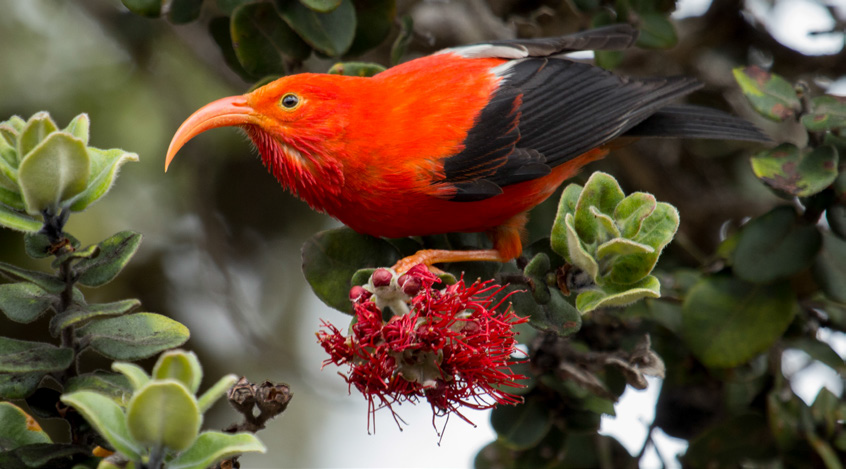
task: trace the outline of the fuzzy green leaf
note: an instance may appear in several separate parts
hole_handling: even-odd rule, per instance
[[[43,223],[29,216],[11,209],[0,203],[0,225],[17,231],[28,232],[37,232],[42,228]]]
[[[105,195],[112,187],[120,169],[125,163],[139,161],[138,155],[118,149],[103,150],[89,147],[88,152],[90,159],[90,175],[85,189],[71,199],[68,203],[71,211],[81,211]]]
[[[154,355],[162,351],[182,345],[189,339],[189,331],[185,326],[171,319],[161,315],[152,313],[135,313],[133,314],[93,321],[76,330],[76,336],[80,339],[86,341],[91,348],[105,356],[117,360],[137,360]]]
[[[139,300],[135,299],[128,299],[115,302],[98,304],[76,304],[67,309],[64,313],[59,314],[53,317],[50,322],[50,330],[52,335],[56,336],[58,332],[67,327],[74,326],[78,327],[83,323],[95,318],[111,317],[126,314],[133,310],[137,309],[141,304]]]
[[[57,278],[42,272],[24,269],[11,264],[0,262],[0,271],[10,276],[15,279],[28,281],[37,285],[43,289],[51,293],[61,293],[64,289],[66,284]]]
[[[138,442],[149,447],[162,446],[177,452],[189,448],[197,437],[202,420],[195,398],[182,383],[172,379],[151,381],[135,392],[127,407],[126,414],[126,422],[130,435]]]
[[[133,390],[137,390],[144,386],[151,380],[151,376],[147,374],[145,370],[139,366],[135,364],[127,362],[116,362],[112,364],[112,369],[122,374],[128,381],[131,385]]]
[[[200,385],[203,374],[202,368],[196,355],[194,352],[179,350],[173,350],[164,353],[159,357],[153,369],[152,374],[153,379],[159,380],[168,379],[174,379],[181,382],[188,388],[191,393],[196,393]]]
[[[0,451],[9,451],[27,445],[42,443],[51,443],[52,441],[48,435],[43,431],[37,421],[20,408],[9,402],[0,402]]]
[[[400,31],[391,48],[391,65],[395,66],[401,63],[407,49],[414,37],[413,22],[412,16],[408,15],[404,15],[399,19]]]
[[[205,413],[215,402],[225,395],[230,388],[238,381],[238,377],[233,374],[229,374],[221,378],[198,398],[198,407],[201,413]]]
[[[753,171],[757,177],[776,192],[796,196],[805,197],[813,195],[825,189],[834,182],[838,174],[837,168],[839,159],[837,150],[832,145],[823,145],[813,150],[801,151],[793,144],[785,143],[774,148],[760,152],[750,159]]]
[[[328,13],[317,13],[297,1],[276,0],[274,3],[279,14],[285,21],[301,38],[315,49],[331,57],[337,57],[343,55],[351,45],[356,31],[356,13],[351,0],[342,0],[339,6]]]
[[[101,253],[96,257],[82,260],[75,264],[74,269],[80,276],[78,281],[83,285],[93,287],[104,285],[113,279],[125,266],[140,246],[142,234],[130,231],[124,231],[116,234],[98,244]]]
[[[28,323],[35,320],[48,310],[53,303],[57,299],[55,295],[49,293],[33,283],[25,282],[19,283],[0,284],[0,309],[10,320],[21,323]]]
[[[636,283],[624,285],[614,284],[607,284],[579,294],[576,300],[576,308],[583,314],[599,308],[625,306],[643,298],[660,298],[660,283],[656,277],[649,275]]]
[[[203,0],[172,0],[170,6],[168,13],[168,17],[169,21],[175,24],[186,24],[194,21],[199,18],[202,8]]]
[[[599,271],[599,267],[596,260],[592,256],[584,247],[575,227],[574,216],[568,213],[565,217],[565,225],[567,229],[567,239],[568,255],[564,257],[572,264],[578,267],[587,273],[594,282],[598,281]]]
[[[323,13],[327,13],[332,11],[337,8],[341,4],[341,0],[299,0],[303,5],[312,10],[316,12]]]
[[[0,374],[0,399],[22,399],[32,394],[38,387],[46,372],[36,372],[32,373],[10,374]]]
[[[569,184],[564,190],[558,204],[557,214],[553,224],[550,240],[550,245],[555,252],[569,261],[570,263],[568,241],[568,230],[566,222],[566,216],[574,214],[576,205],[583,188],[576,184]]]
[[[127,419],[121,407],[110,397],[91,391],[77,391],[64,394],[61,398],[62,402],[76,409],[113,448],[130,459],[138,460],[144,450],[143,446],[132,437],[127,426]]]
[[[59,129],[48,113],[43,111],[35,114],[29,119],[19,132],[17,144],[18,162],[22,161],[28,154],[51,134]]]
[[[207,431],[199,435],[191,447],[182,452],[168,464],[168,469],[202,469],[213,466],[217,462],[236,455],[251,452],[266,453],[266,448],[253,433],[242,433],[232,434],[219,432]]]
[[[600,172],[595,172],[589,178],[580,194],[574,213],[574,227],[579,238],[586,244],[608,241],[600,238],[599,223],[591,210],[591,206],[600,213],[608,215],[613,214],[615,209],[625,196],[617,181],[610,175]]]
[[[62,131],[82,141],[84,145],[88,145],[90,130],[90,120],[87,114],[83,113],[76,116]]]
[[[61,203],[85,190],[89,175],[90,160],[84,142],[70,135],[63,133],[53,133],[36,146],[22,161],[18,170],[18,181],[28,214],[37,215],[48,209],[57,212]]]
[[[779,338],[793,319],[797,309],[794,290],[785,284],[761,285],[751,284],[735,278],[721,275],[703,279],[692,288],[685,299],[682,310],[682,336],[690,349],[705,366],[720,368],[736,366],[747,361],[768,348]]]
[[[801,107],[799,99],[793,86],[779,75],[769,73],[756,66],[740,67],[733,69],[734,76],[744,94],[754,109],[761,115],[775,121],[780,122],[793,117]]]
[[[86,373],[69,378],[64,387],[65,394],[80,391],[92,391],[110,397],[120,406],[125,406],[131,396],[133,389],[128,379],[124,375],[100,370]]]
[[[651,194],[640,192],[635,192],[624,198],[615,209],[614,214],[615,221],[620,231],[620,235],[625,238],[633,238],[641,229],[644,220],[653,213],[657,205],[655,197]]]
[[[57,347],[48,343],[23,341],[4,337],[0,337],[0,372],[7,373],[51,372],[67,369],[72,363],[74,356],[73,350],[69,348]]]

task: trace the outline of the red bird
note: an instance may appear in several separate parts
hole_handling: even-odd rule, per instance
[[[546,199],[582,166],[606,155],[610,143],[620,136],[698,138],[764,141],[768,138],[746,121],[712,109],[669,103],[701,87],[699,82],[687,77],[633,78],[618,75],[589,64],[571,60],[561,54],[584,50],[621,50],[633,45],[638,32],[629,25],[617,25],[556,38],[500,41],[448,49],[404,63],[369,78],[309,73],[283,77],[248,94],[220,99],[198,110],[179,127],[167,151],[166,170],[180,147],[199,133],[222,126],[241,126],[260,151],[263,163],[284,186],[315,209],[330,214],[357,232],[388,238],[456,232],[487,232],[495,249],[466,251],[424,250],[399,262],[394,268],[402,272],[416,264],[478,260],[506,262],[521,254],[526,212]]]

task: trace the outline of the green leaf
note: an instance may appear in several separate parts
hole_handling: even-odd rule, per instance
[[[9,451],[27,445],[42,443],[51,443],[52,441],[48,435],[43,431],[37,421],[20,408],[9,402],[0,402],[0,451]]]
[[[199,388],[203,373],[202,368],[196,355],[194,352],[179,350],[173,350],[164,353],[159,357],[152,371],[152,377],[157,380],[174,379],[184,384],[191,393],[195,394]]]
[[[576,300],[576,308],[583,314],[599,308],[625,306],[644,298],[660,298],[660,283],[658,279],[652,275],[648,275],[637,283],[624,285],[614,284],[607,284],[579,294]]]
[[[638,15],[640,35],[639,34],[636,45],[643,48],[652,49],[668,49],[674,47],[678,41],[678,37],[672,22],[669,18],[660,13],[641,13]]]
[[[174,459],[168,463],[168,469],[204,469],[213,465],[217,462],[239,454],[250,452],[266,453],[266,448],[256,436],[250,433],[240,433],[232,434],[219,432],[207,431],[199,435],[191,447],[182,452]]]
[[[577,309],[565,299],[561,292],[556,288],[551,288],[549,292],[550,299],[546,304],[540,305],[530,295],[523,293],[518,293],[510,297],[515,311],[521,315],[528,315],[530,319],[529,324],[536,329],[546,332],[553,332],[562,337],[568,337],[579,331],[582,325],[581,315]]]
[[[824,430],[826,435],[831,435],[837,431],[837,422],[846,419],[846,402],[843,402],[840,398],[825,387],[821,387],[811,407],[811,414],[815,422],[820,427]]]
[[[91,162],[90,169],[90,175],[85,189],[71,199],[68,203],[71,211],[81,211],[104,196],[113,186],[119,170],[125,163],[139,161],[138,155],[118,149],[102,150],[88,146],[88,153]]]
[[[83,323],[93,318],[111,317],[126,314],[133,310],[137,309],[141,304],[139,300],[135,299],[128,299],[110,303],[94,304],[74,304],[64,312],[53,317],[50,322],[50,331],[53,336],[57,336],[60,331],[67,327],[74,326],[78,327]]]
[[[822,236],[815,226],[800,219],[793,208],[788,206],[780,206],[746,224],[739,233],[736,248],[733,255],[733,269],[735,274],[743,280],[764,284],[787,278],[810,266],[822,246]]]
[[[574,227],[579,238],[586,244],[606,241],[608,239],[600,239],[600,228],[599,223],[590,208],[594,207],[598,212],[604,214],[613,214],[617,206],[626,197],[615,179],[611,176],[602,172],[594,172],[587,181],[579,196],[575,209],[574,218]]]
[[[569,262],[587,273],[595,283],[599,276],[599,267],[597,262],[589,252],[584,247],[575,227],[574,219],[573,215],[568,213],[565,217],[565,224],[567,231],[567,246],[569,250],[565,258]]]
[[[811,101],[811,106],[812,112],[802,116],[801,121],[804,126],[810,131],[815,132],[821,132],[833,130],[840,128],[846,128],[846,97],[840,96],[823,95],[815,97]]]
[[[255,77],[246,71],[239,61],[233,46],[230,24],[231,22],[229,17],[216,17],[211,20],[208,25],[208,29],[209,33],[219,48],[227,65],[232,70],[245,81],[252,81]]]
[[[25,282],[19,283],[0,284],[0,309],[10,320],[21,323],[29,323],[35,320],[48,310],[53,303],[57,298],[33,283]]]
[[[64,389],[65,394],[81,391],[92,391],[110,397],[121,407],[125,406],[131,396],[133,389],[128,379],[124,375],[100,370],[79,375],[69,378],[65,384]]]
[[[168,19],[175,24],[186,24],[194,21],[199,18],[202,6],[203,0],[172,0],[170,6],[168,13]]]
[[[76,330],[76,334],[79,339],[86,341],[91,348],[105,356],[117,360],[137,360],[154,355],[162,351],[182,345],[189,339],[189,331],[185,326],[171,319],[161,315],[152,313],[135,313],[133,314],[93,321]]]
[[[74,357],[73,349],[57,347],[48,343],[23,341],[4,337],[0,337],[0,373],[15,373],[48,372],[64,370],[70,366]]]
[[[0,399],[22,399],[32,394],[36,389],[45,375],[45,372],[35,372],[33,373],[11,374],[0,374]]]
[[[231,21],[231,39],[236,57],[245,70],[254,76],[287,74],[285,60],[299,62],[305,60],[311,54],[311,48],[295,32],[292,28],[281,19],[276,10],[270,3],[250,3],[238,7],[233,14]],[[300,5],[295,0],[289,3]]]
[[[156,18],[161,14],[162,0],[121,0],[124,6],[133,13],[140,16],[151,18]]]
[[[85,448],[79,445],[64,443],[38,443],[31,445],[23,446],[13,452],[18,461],[27,468],[41,468],[66,467],[71,460],[71,456],[86,454],[89,452]],[[73,468],[78,469],[78,465]]]
[[[198,398],[198,407],[201,413],[205,413],[220,397],[224,396],[231,387],[238,381],[238,377],[233,374],[229,374],[221,378]]]
[[[740,67],[733,69],[734,76],[744,94],[754,109],[761,115],[778,122],[794,117],[801,107],[799,99],[793,86],[779,75],[769,73],[756,66]]]
[[[555,252],[569,261],[568,228],[566,222],[566,217],[569,213],[572,216],[575,212],[575,208],[583,187],[576,184],[569,184],[564,190],[559,201],[556,215],[550,237],[550,245]]]
[[[11,264],[0,262],[0,271],[10,276],[14,279],[24,280],[35,284],[50,293],[61,293],[65,288],[65,284],[57,278],[44,273],[21,268]]]
[[[552,425],[552,414],[541,399],[531,399],[524,403],[513,406],[507,405],[501,405],[496,407],[491,414],[491,423],[500,440],[510,448],[516,450],[529,448],[534,446],[548,433]]]
[[[594,51],[594,60],[596,65],[607,70],[612,70],[618,67],[622,62],[624,58],[624,51],[602,50]]]
[[[381,44],[390,34],[396,15],[396,0],[353,0],[356,16],[356,28],[353,41],[346,53],[347,56],[357,56]]]
[[[826,213],[826,220],[832,232],[836,233],[841,239],[846,239],[846,205],[834,205],[827,208]]]
[[[17,231],[30,232],[36,232],[42,228],[43,223],[29,216],[13,210],[0,203],[0,225]]]
[[[110,397],[91,391],[77,391],[62,395],[61,401],[77,410],[100,435],[116,450],[131,460],[138,460],[144,450],[143,446],[132,437],[127,426],[127,420],[121,407]]]
[[[683,304],[682,313],[682,336],[690,349],[702,363],[709,367],[722,368],[735,366],[745,362],[767,349],[780,337],[792,320],[797,310],[795,294],[788,284],[755,285],[728,276],[720,275],[703,279],[690,290]]]
[[[533,295],[538,304],[547,304],[550,300],[550,291],[545,280],[547,275],[551,269],[551,263],[548,255],[544,253],[537,253],[529,262],[524,269],[524,275],[531,280],[530,288]]]
[[[0,138],[0,187],[15,192],[19,192],[18,183],[18,177],[17,168],[20,160],[16,149],[4,138]]]
[[[339,62],[332,66],[327,73],[341,75],[350,76],[369,77],[386,70],[386,68],[376,63],[356,62]]]
[[[230,15],[233,13],[236,8],[244,4],[253,2],[256,0],[216,0],[217,7],[225,14]]]
[[[62,131],[82,141],[84,145],[88,145],[90,130],[90,121],[89,117],[85,112],[76,116]]]
[[[182,383],[172,379],[151,381],[135,392],[127,407],[126,420],[130,435],[138,442],[149,447],[164,447],[177,452],[189,448],[197,437],[202,420],[195,398]]]
[[[17,150],[19,162],[23,160],[30,152],[47,138],[51,134],[59,129],[48,113],[43,111],[35,114],[30,118],[22,128],[19,133]]]
[[[633,238],[641,229],[644,220],[652,214],[658,204],[655,197],[651,194],[640,192],[635,192],[624,198],[616,207],[614,213],[614,218],[622,237],[627,238]]]
[[[151,380],[151,376],[147,374],[145,370],[139,366],[135,364],[127,362],[116,362],[112,364],[112,369],[122,374],[128,381],[131,385],[133,390],[138,390]]]
[[[308,8],[316,12],[323,13],[327,13],[332,11],[336,9],[341,4],[341,0],[300,0],[298,1]]]
[[[824,232],[822,236],[823,240],[823,247],[816,259],[814,263],[812,272],[816,281],[828,297],[834,300],[842,303],[846,303],[846,240],[835,235],[829,232]]]
[[[386,241],[375,237],[359,234],[348,228],[340,228],[319,233],[306,242],[302,249],[303,271],[307,280],[315,293],[325,304],[349,315],[353,310],[349,299],[350,281],[354,273],[361,268],[391,266],[400,258],[396,248]]]
[[[402,59],[405,54],[408,47],[414,38],[413,19],[411,15],[403,15],[400,19],[400,31],[391,48],[391,65],[394,66],[402,62]]]
[[[74,196],[85,190],[89,175],[90,160],[85,145],[81,140],[64,133],[52,133],[22,159],[18,172],[18,180],[28,214],[37,215],[48,209],[57,212],[61,202]]]
[[[822,191],[833,183],[837,176],[838,154],[837,150],[831,145],[825,145],[818,147],[812,151],[800,151],[794,144],[784,143],[774,148],[760,152],[750,159],[754,174],[767,185],[778,193],[793,196],[807,197]]]
[[[351,0],[342,0],[339,6],[330,13],[321,14],[313,11],[297,1],[276,0],[274,3],[279,14],[292,29],[306,42],[318,51],[331,57],[336,57],[344,54],[352,44],[356,28],[356,14]]]
[[[74,265],[74,271],[80,275],[78,281],[83,285],[93,287],[104,285],[113,279],[125,266],[140,246],[142,234],[130,231],[122,231],[99,243],[100,253],[96,258],[81,260]]]

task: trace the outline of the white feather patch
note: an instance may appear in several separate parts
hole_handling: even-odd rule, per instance
[[[437,53],[453,53],[461,56],[465,58],[491,58],[514,59],[524,58],[528,56],[528,51],[525,47],[519,46],[493,45],[489,44],[479,44],[475,45],[465,46],[445,49]]]

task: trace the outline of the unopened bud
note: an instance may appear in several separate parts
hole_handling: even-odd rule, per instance
[[[398,282],[403,292],[407,295],[412,297],[417,295],[423,285],[419,278],[404,274],[398,278]]]
[[[380,269],[376,269],[372,275],[371,280],[373,287],[380,287],[389,286],[393,278],[393,274],[387,269],[383,268],[378,268]]]
[[[350,290],[349,297],[352,302],[357,302],[362,301],[368,299],[372,294],[366,290],[361,286],[353,286]]]

